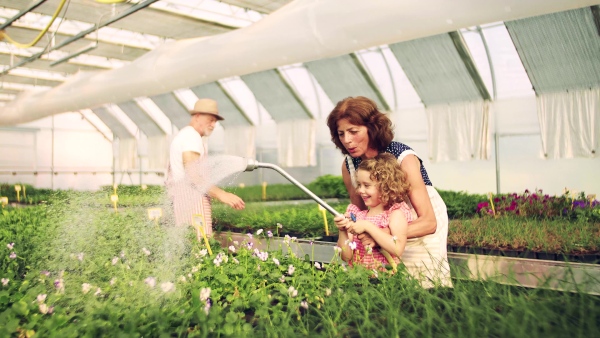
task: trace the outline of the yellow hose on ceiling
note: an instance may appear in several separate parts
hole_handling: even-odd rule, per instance
[[[128,0],[94,0],[99,3],[110,4],[121,3],[126,1]]]
[[[7,35],[5,31],[0,31],[0,40],[6,40],[19,48],[29,48],[33,46],[38,43],[43,36],[49,29],[62,10],[67,0],[61,0],[61,2],[56,10],[47,26],[43,29],[35,39],[29,43],[25,44],[20,43],[14,40]]]

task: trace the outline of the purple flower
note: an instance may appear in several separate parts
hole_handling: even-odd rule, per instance
[[[267,231],[267,236],[270,238],[274,237],[273,236],[273,235],[272,231],[268,230],[270,231]]]
[[[47,277],[51,276],[50,275],[50,272],[46,270],[42,270],[44,271],[41,271],[41,274],[46,276]]]

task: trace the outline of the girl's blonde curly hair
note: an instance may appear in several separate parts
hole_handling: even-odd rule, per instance
[[[369,172],[371,180],[375,181],[381,195],[381,201],[385,209],[390,208],[393,204],[402,202],[408,200],[408,193],[410,189],[410,185],[407,180],[405,172],[401,168],[394,155],[387,153],[382,153],[373,158],[364,160],[359,165],[357,171],[362,170]]]

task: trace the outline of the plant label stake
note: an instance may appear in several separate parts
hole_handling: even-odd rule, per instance
[[[119,212],[118,211],[117,208],[118,196],[115,192],[115,194],[111,195],[110,199],[113,204],[114,210],[115,208],[115,213]]]
[[[22,186],[23,192],[23,197],[26,202],[26,186],[24,185]]]
[[[266,200],[267,199],[266,194],[267,183],[268,182],[264,181],[262,183],[262,200]]]
[[[114,195],[118,194],[117,193],[117,189],[118,185],[117,184],[113,184],[113,187]]]
[[[21,186],[19,185],[15,185],[15,187],[14,187],[17,194],[17,202],[20,202],[20,196]]]
[[[204,240],[205,244],[210,255],[212,256],[212,252],[208,239],[204,230],[204,225],[205,227],[204,220],[204,216],[201,214],[194,214],[192,218],[192,223],[194,227],[196,227],[197,231],[199,231]],[[201,236],[198,236],[198,240],[199,238]]]
[[[162,216],[162,209],[160,208],[149,208],[148,210],[147,208],[148,216],[149,220],[154,220],[157,227],[158,227],[158,221]]]
[[[326,236],[329,236],[328,225],[328,223],[326,213],[327,212],[325,208],[324,208],[319,204],[318,203],[318,208],[322,215],[324,223],[325,232]]]
[[[143,191],[147,190],[147,185],[146,184],[142,184],[141,187],[141,188]]]
[[[490,192],[488,194],[490,202],[490,203],[494,217],[496,215],[493,199],[493,194],[494,193]]]
[[[3,207],[8,204],[8,197],[2,196],[4,197],[0,197],[0,203],[2,206]]]
[[[593,202],[596,198],[596,194],[589,194],[591,195],[587,195],[587,199],[588,199],[590,204],[590,208],[593,207]]]

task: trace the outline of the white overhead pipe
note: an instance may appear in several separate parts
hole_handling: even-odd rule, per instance
[[[80,74],[51,89],[25,93],[0,109],[0,125],[10,125],[28,122],[59,113],[95,107],[108,103],[118,103],[138,97],[155,95],[183,88],[195,86],[231,76],[247,74],[300,62],[304,62],[341,55],[366,48],[424,37],[488,23],[511,20],[573,9],[598,4],[599,0],[428,0],[330,0],[326,1],[310,0],[296,0],[251,26],[215,36],[182,40],[165,44],[121,68]]]

